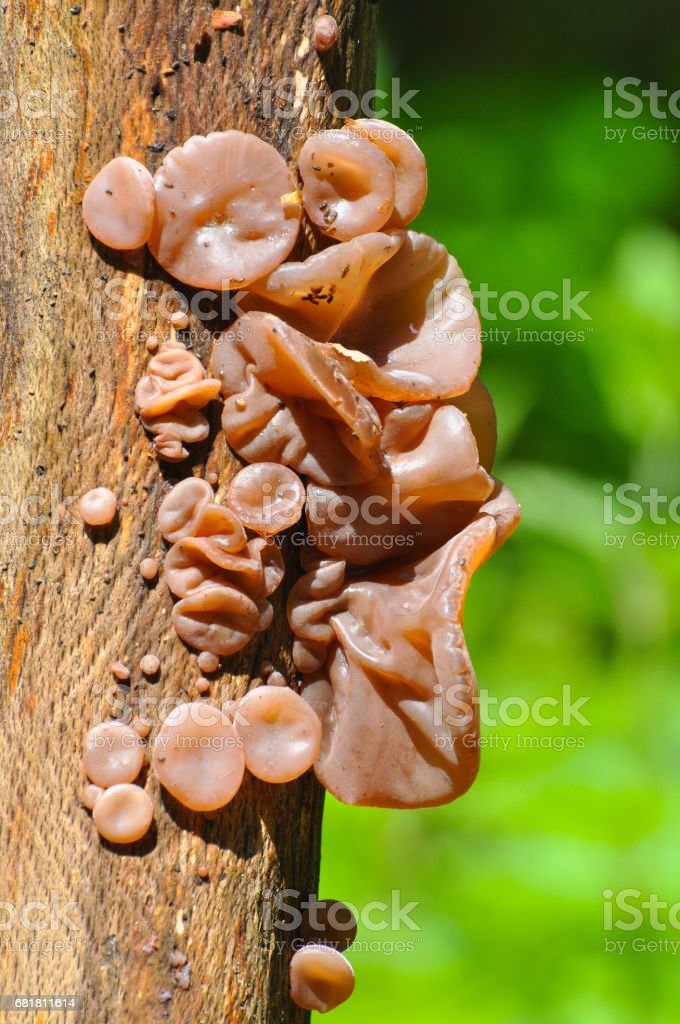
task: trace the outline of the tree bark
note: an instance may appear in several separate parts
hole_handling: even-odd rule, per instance
[[[82,740],[88,728],[101,718],[112,690],[121,715],[145,708],[154,722],[163,715],[159,701],[184,697],[198,673],[195,656],[181,644],[170,625],[171,598],[163,582],[149,586],[139,578],[139,560],[162,552],[155,514],[169,484],[132,409],[133,388],[147,366],[146,333],[170,334],[156,300],[174,287],[147,252],[115,254],[91,241],[82,221],[79,202],[91,177],[114,155],[130,155],[155,170],[167,151],[193,134],[238,127],[271,140],[288,160],[295,157],[303,133],[332,123],[320,93],[346,87],[360,94],[374,83],[376,7],[366,0],[329,0],[324,7],[341,25],[338,48],[320,58],[309,39],[318,4],[304,0],[242,0],[243,25],[225,32],[212,31],[210,3],[105,0],[73,6],[42,0],[11,1],[0,12],[4,35],[0,57],[2,184],[0,191],[0,445],[0,670],[3,690],[0,736],[0,992],[27,995],[73,994],[82,998],[83,1010],[67,1018],[52,1012],[14,1018],[98,1022],[301,1022],[309,1016],[288,1001],[288,951],[277,949],[267,925],[269,894],[285,888],[314,893],[317,887],[323,793],[311,775],[279,788],[248,778],[234,801],[213,818],[190,813],[162,792],[151,772],[144,781],[154,803],[154,826],[146,838],[125,851],[101,841],[80,801]],[[233,658],[211,689],[216,703],[243,694],[266,658],[294,679],[285,614],[285,586],[277,597],[275,625]],[[84,530],[71,499],[100,484],[127,500],[111,529]],[[215,469],[220,477],[220,495],[238,465],[222,440],[216,417],[210,439],[175,476]],[[106,319],[104,293],[114,277],[131,310],[122,322]],[[163,662],[158,683],[145,682],[137,663],[149,651]],[[133,669],[130,688],[114,686],[109,666],[120,658]],[[190,970],[174,968],[167,957],[176,948],[187,954]],[[291,91],[303,105],[291,120],[282,107]],[[205,360],[210,338],[192,345]]]

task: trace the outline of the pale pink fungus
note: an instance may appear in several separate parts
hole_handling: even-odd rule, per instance
[[[253,775],[267,782],[284,783],[297,778],[309,769],[319,755],[321,739],[321,724],[316,713],[299,695],[289,688],[261,686],[250,691],[239,703],[235,719],[238,731],[243,740],[246,766]]]
[[[198,665],[202,672],[213,673],[219,668],[219,658],[214,654],[208,651],[202,651],[198,657]]]
[[[273,670],[267,674],[266,678],[267,686],[284,687],[288,685],[286,680],[282,673],[276,670]]]
[[[361,137],[342,130],[331,130],[322,132],[309,138],[300,151],[298,165],[303,184],[302,197],[306,214],[322,232],[334,238],[345,241],[369,232],[379,231],[388,221],[394,209],[396,174],[391,162],[380,149]]]
[[[204,694],[208,692],[210,688],[210,681],[203,677],[199,677],[196,681],[196,689],[199,694]]]
[[[105,487],[99,487],[89,491],[80,498],[79,505],[80,516],[88,526],[102,526],[111,523],[115,516],[117,504],[115,494],[109,489]]]
[[[424,203],[427,191],[427,167],[424,155],[411,136],[402,129],[388,122],[376,119],[349,120],[345,122],[344,129],[367,140],[379,148],[393,164],[396,176],[394,209],[386,225],[387,228],[402,228],[407,226],[419,213]]]
[[[116,661],[111,667],[111,671],[115,678],[121,681],[127,681],[130,677],[130,669],[120,661]]]
[[[300,518],[305,500],[305,488],[298,475],[288,468],[277,463],[263,462],[252,464],[239,471],[231,481],[227,494],[227,503],[247,529],[266,535],[276,534],[295,524]]]
[[[159,781],[180,803],[196,811],[210,811],[219,809],[232,799],[241,785],[245,764],[241,742],[234,726],[220,710],[204,702],[192,702],[175,707],[165,720],[154,745],[153,765]]]
[[[338,37],[338,25],[336,19],[330,15],[323,15],[316,18],[313,25],[313,39],[315,47],[318,52],[325,52],[331,49],[337,43]]]
[[[150,797],[141,787],[128,784],[119,784],[107,789],[95,806],[92,813],[93,820],[99,834],[111,843],[123,844],[137,841],[147,832],[153,819],[153,807]]]
[[[152,231],[155,207],[155,191],[153,179],[147,169],[137,161],[129,157],[121,156],[112,160],[96,175],[83,196],[82,209],[84,220],[90,232],[101,242],[113,249],[134,249],[146,244]]]
[[[133,782],[138,776],[144,762],[144,751],[134,730],[128,725],[117,722],[104,722],[96,725],[90,730],[84,740],[82,761],[84,770],[93,783],[102,787],[107,787],[115,784]]]
[[[331,946],[320,944],[307,944],[295,952],[290,962],[290,990],[291,998],[295,1004],[304,1009],[325,1013],[335,1008],[348,999],[354,990],[355,982],[354,972],[349,962],[343,954]]]
[[[102,787],[92,784],[88,784],[83,789],[81,793],[81,802],[88,810],[92,811],[95,805],[105,791]]]
[[[151,722],[147,719],[140,718],[135,716],[131,723],[131,727],[140,738],[145,738],[150,734],[151,728]]]
[[[145,580],[149,581],[155,579],[159,571],[159,564],[156,559],[149,557],[144,559],[140,563],[140,573]]]
[[[148,675],[155,675],[160,669],[160,660],[155,654],[146,654],[140,659],[139,666],[143,674]]]
[[[219,534],[221,548],[227,551],[238,551],[246,545],[246,535],[242,525],[232,511],[216,503],[213,489],[207,481],[200,478],[190,477],[177,484],[162,501],[158,514],[158,525],[163,538],[172,543],[186,537],[198,537]]]
[[[170,151],[155,176],[157,216],[148,246],[162,267],[181,281],[197,287],[221,290],[242,286],[270,272],[288,256],[298,235],[301,213],[294,180],[284,160],[272,146],[252,134],[231,130],[191,138],[181,146]]]
[[[189,324],[189,317],[185,310],[180,309],[172,313],[170,317],[170,321],[173,327],[174,327],[178,330],[185,330]]]

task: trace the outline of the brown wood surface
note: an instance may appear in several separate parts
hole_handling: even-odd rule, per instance
[[[287,991],[288,954],[276,951],[266,927],[267,893],[283,888],[316,891],[323,793],[311,777],[277,788],[248,779],[234,802],[210,820],[177,807],[148,772],[145,784],[154,801],[155,823],[148,837],[125,852],[102,843],[78,798],[84,780],[79,759],[83,737],[112,693],[129,710],[145,697],[156,701],[186,695],[198,673],[196,659],[176,638],[170,623],[171,598],[162,582],[148,587],[138,575],[139,560],[163,550],[154,517],[172,474],[162,471],[132,410],[132,394],[149,358],[139,332],[169,333],[150,300],[150,320],[142,318],[142,293],[166,294],[173,286],[147,253],[116,255],[92,243],[79,215],[83,189],[103,163],[122,152],[156,169],[165,151],[194,134],[237,126],[274,141],[288,159],[301,144],[291,131],[330,124],[319,90],[349,87],[359,92],[373,85],[376,7],[367,0],[329,0],[324,9],[340,21],[340,47],[320,60],[308,39],[319,4],[302,0],[243,0],[243,26],[223,33],[212,31],[210,3],[104,0],[78,5],[46,0],[11,0],[0,9],[0,360],[0,830],[0,992],[30,995],[78,993],[86,1006],[80,1014],[15,1014],[5,1020],[83,1020],[89,1022],[299,1022],[308,1017],[290,1004]],[[220,701],[243,693],[265,657],[292,676],[282,588],[274,627],[231,660],[211,692]],[[109,530],[85,532],[70,500],[96,485],[108,485],[129,502]],[[174,476],[215,468],[220,474],[220,494],[237,466],[217,434],[217,415],[210,442]],[[304,106],[293,120],[267,114],[266,80],[289,76]],[[107,321],[97,310],[105,284],[120,278],[133,310],[124,322]],[[159,682],[145,682],[136,665],[146,652],[157,652],[163,664]],[[133,668],[130,691],[114,686],[109,666],[121,658]],[[167,960],[175,948],[189,956],[190,988]],[[209,339],[193,346],[205,358]]]

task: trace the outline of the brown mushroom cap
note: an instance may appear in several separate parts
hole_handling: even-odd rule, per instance
[[[313,39],[315,48],[319,52],[325,52],[329,50],[336,44],[338,37],[338,25],[336,19],[329,15],[322,15],[315,19],[313,27]]]
[[[259,686],[247,693],[239,703],[235,720],[238,731],[243,740],[246,765],[252,774],[266,782],[285,783],[297,778],[310,768],[318,756],[321,742],[321,723],[316,713],[296,692],[286,687]]]
[[[165,719],[154,745],[153,756],[153,767],[161,784],[182,804],[196,811],[212,811],[226,805],[234,796],[241,785],[245,764],[241,742],[234,726],[220,710],[202,700],[176,706]]]
[[[300,935],[303,942],[328,945],[342,952],[348,949],[355,940],[357,933],[357,923],[353,912],[347,905],[340,901],[334,900],[317,900],[310,903],[303,913],[300,929]]]
[[[109,489],[105,487],[99,487],[86,492],[79,500],[79,513],[86,524],[92,526],[101,526],[109,524],[115,518],[117,501],[115,494]]]
[[[383,120],[366,118],[356,120],[348,119],[344,125],[344,130],[368,140],[380,149],[391,162],[395,170],[395,200],[393,212],[386,225],[387,228],[404,228],[415,218],[422,208],[427,194],[427,167],[424,155],[411,136],[401,128]]]
[[[155,192],[153,179],[147,169],[137,161],[129,157],[121,156],[112,160],[96,175],[83,196],[82,209],[84,220],[90,232],[100,241],[111,248],[121,250],[139,248],[147,242],[153,226],[155,206]]]
[[[133,782],[141,770],[144,758],[144,751],[134,730],[128,725],[118,722],[104,722],[96,725],[88,732],[83,744],[83,768],[92,782],[101,787],[107,787],[115,784]]]
[[[296,951],[291,959],[290,968],[290,992],[292,1001],[301,1008],[324,1013],[334,1009],[350,997],[355,987],[355,977],[350,963],[339,951],[327,945],[309,944]]]
[[[330,130],[313,135],[303,145],[298,158],[298,165],[303,184],[302,196],[306,215],[324,233],[343,242],[369,232],[378,231],[387,223],[394,209],[396,174],[391,162],[380,149],[364,139],[343,130]]]
[[[250,465],[239,471],[231,481],[227,495],[227,503],[245,526],[249,529],[264,535],[273,535],[287,529],[300,519],[305,500],[305,488],[299,477],[290,469],[277,463],[263,462]]]
[[[111,843],[131,843],[140,839],[148,830],[153,819],[153,807],[151,799],[141,787],[129,784],[117,784],[106,790],[96,803],[92,812],[93,821],[100,835]]]
[[[469,286],[456,262],[441,245],[427,235],[407,231],[394,233],[403,238],[403,243],[394,256],[373,275],[361,299],[324,350],[362,394],[394,401],[420,401],[452,397],[468,391],[477,373],[481,359],[481,329]]]
[[[250,313],[240,317],[230,333],[219,338],[211,357],[212,372],[221,380],[224,399],[222,423],[229,444],[248,462],[269,461],[287,465],[319,482],[345,482],[369,479],[376,473],[380,459],[379,444],[380,424],[373,407],[350,386],[341,372],[328,361],[316,344],[271,314]]]
[[[192,138],[168,153],[155,176],[156,218],[148,246],[162,267],[181,281],[194,286],[222,290],[242,286],[270,272],[288,256],[297,238],[301,215],[300,203],[290,197],[296,193],[295,182],[284,160],[272,146],[251,134],[230,130]]]

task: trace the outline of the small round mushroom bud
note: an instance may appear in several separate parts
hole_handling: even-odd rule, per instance
[[[322,735],[321,723],[316,713],[301,696],[289,688],[272,687],[267,685],[254,688],[239,702],[235,722],[243,741],[246,765],[252,774],[266,782],[283,783],[297,778],[310,768],[319,755]]]
[[[329,15],[323,15],[315,19],[313,27],[313,38],[315,47],[318,52],[325,52],[329,50],[336,44],[338,37],[338,27],[336,19]]]
[[[322,901],[310,902],[303,915],[300,927],[300,935],[304,943],[313,943],[331,946],[341,952],[347,950],[356,939],[357,929],[356,919],[351,909],[341,901],[329,900]]]
[[[304,946],[292,955],[290,967],[290,990],[291,998],[296,1005],[304,1009],[313,1010],[323,1013],[330,1011],[348,999],[354,990],[355,982],[354,974],[351,964],[342,954],[330,946],[310,944]]]
[[[116,514],[116,497],[112,491],[105,487],[99,487],[89,491],[80,498],[79,505],[79,511],[82,519],[88,526],[102,526],[111,523]]]
[[[297,474],[285,466],[271,462],[260,462],[248,466],[239,471],[230,483],[227,495],[227,504],[247,528],[264,535],[276,534],[290,527],[300,519],[305,500],[305,488]]]
[[[219,667],[219,658],[211,652],[207,651],[202,651],[198,657],[198,665],[202,672],[211,673],[216,671]]]
[[[121,681],[125,681],[130,679],[130,669],[120,661],[116,661],[111,667],[111,671],[115,678]]]
[[[218,482],[218,474],[214,471],[209,471],[206,476],[207,481],[211,486],[215,486]]]
[[[270,272],[288,257],[297,237],[302,215],[293,177],[281,155],[270,145],[252,134],[231,130],[192,138],[167,154],[155,177],[157,215],[148,246],[162,267],[181,281],[197,287],[221,290],[243,286]]]
[[[344,130],[366,139],[380,149],[394,166],[396,177],[394,210],[386,226],[388,228],[403,228],[415,218],[422,208],[427,192],[427,169],[425,157],[411,136],[402,129],[385,121],[367,118],[368,119],[346,120]]]
[[[130,784],[117,784],[107,790],[94,806],[92,817],[97,830],[102,837],[113,843],[131,843],[137,841],[149,830],[153,817],[153,807],[151,799],[141,787]]]
[[[146,341],[146,347],[149,352],[155,352],[158,348],[160,343],[158,338],[155,336],[150,336]]]
[[[88,784],[83,789],[81,793],[81,803],[91,812],[98,801],[105,791],[102,787],[92,784]]]
[[[148,581],[155,579],[158,574],[159,568],[159,564],[156,559],[150,557],[143,559],[140,563],[140,572],[143,578]]]
[[[160,669],[160,661],[156,655],[152,654],[145,654],[140,660],[139,667],[143,674],[148,675],[155,675]]]
[[[203,694],[209,691],[210,687],[210,682],[206,678],[201,676],[196,681],[196,689],[198,693]]]
[[[272,670],[267,677],[267,686],[283,687],[287,686],[287,682],[282,673],[276,670]]]
[[[236,729],[223,712],[207,703],[198,701],[180,705],[173,709],[165,720],[155,743],[153,754],[153,765],[160,783],[182,804],[196,811],[214,811],[224,806],[234,797],[242,782],[245,764],[242,746]]]
[[[155,208],[155,192],[153,180],[147,169],[136,160],[124,156],[113,159],[97,174],[85,192],[82,203],[83,217],[90,232],[100,241],[112,249],[135,249],[145,244],[151,234]]]
[[[170,317],[170,321],[173,327],[174,327],[178,330],[185,330],[189,324],[189,316],[184,310],[180,309],[172,313]]]
[[[379,231],[388,221],[394,209],[396,175],[392,163],[377,147],[366,140],[342,130],[323,131],[309,138],[303,146],[298,159],[300,173],[303,180],[303,204],[308,217],[323,233],[342,241],[347,241],[366,233]]]
[[[151,730],[151,724],[148,719],[138,718],[140,717],[134,717],[131,723],[131,727],[140,738],[146,738],[149,734]]]
[[[83,746],[83,767],[90,780],[100,787],[108,787],[115,784],[133,782],[138,776],[143,764],[144,753],[136,734],[130,726],[119,722],[103,722],[93,727],[85,738]]]

